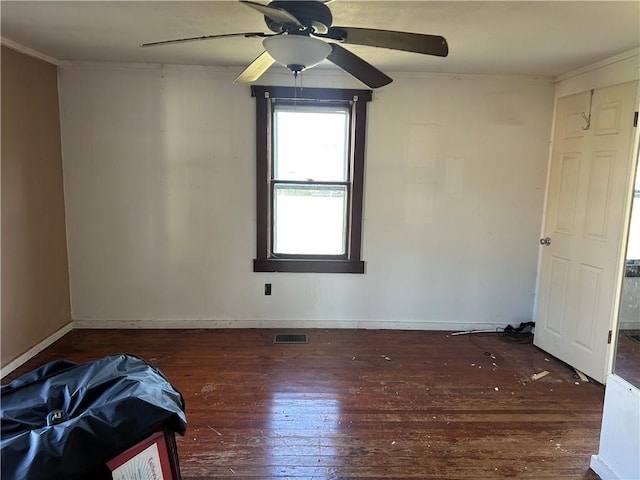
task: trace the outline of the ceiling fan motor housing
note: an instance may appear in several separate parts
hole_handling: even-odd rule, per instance
[[[306,33],[311,33],[326,34],[331,26],[333,19],[330,9],[325,4],[318,1],[306,1],[276,0],[271,2],[268,6],[285,10],[298,19],[307,29]],[[295,34],[295,30],[292,31],[292,25],[287,25],[273,20],[265,16],[265,23],[270,30],[276,33],[287,31]],[[294,29],[298,28],[293,26]]]

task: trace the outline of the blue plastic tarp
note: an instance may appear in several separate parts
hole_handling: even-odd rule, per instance
[[[104,468],[104,463],[147,437],[161,426],[184,436],[186,426],[183,397],[159,370],[138,357],[126,354],[108,356],[96,361],[80,364],[64,360],[54,361],[22,376],[8,384],[0,386],[0,444],[1,460],[0,477],[4,480],[51,479],[70,480],[84,478]]]

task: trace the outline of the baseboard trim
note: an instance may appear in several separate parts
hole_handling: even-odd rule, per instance
[[[498,330],[503,329],[504,325],[485,323],[459,323],[428,321],[371,321],[349,320],[285,319],[221,320],[172,320],[159,320],[155,319],[143,320],[120,320],[76,319],[74,323],[74,328],[81,329],[210,329],[233,328],[312,328],[345,329],[377,329],[400,330],[434,330],[443,331]]]
[[[0,369],[0,378],[3,378],[10,373],[25,363],[39,353],[48,347],[74,329],[74,322],[69,322],[64,326],[12,361]]]
[[[640,323],[631,321],[621,321],[619,325],[619,330],[636,330],[640,329]]]
[[[602,461],[598,455],[591,455],[590,468],[603,480],[616,480],[620,478],[606,463]]]

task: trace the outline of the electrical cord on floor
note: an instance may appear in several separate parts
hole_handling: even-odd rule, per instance
[[[518,344],[528,344],[533,342],[533,329],[535,326],[535,322],[530,321],[528,322],[523,322],[517,327],[512,327],[511,325],[507,325],[499,334],[500,338],[506,342]]]
[[[458,332],[454,332],[449,335],[453,336],[472,334],[477,337],[497,335],[501,339],[506,342],[516,344],[528,344],[533,343],[533,329],[535,326],[535,322],[531,321],[527,322],[522,322],[517,328],[509,325],[503,328],[497,328],[494,330],[473,330]]]

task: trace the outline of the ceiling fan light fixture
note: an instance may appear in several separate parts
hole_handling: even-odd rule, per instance
[[[302,35],[286,34],[267,38],[262,42],[265,49],[276,62],[285,66],[294,72],[298,72],[316,65],[326,58],[331,52],[331,46],[325,42],[321,40]]]

